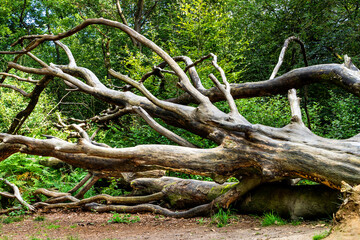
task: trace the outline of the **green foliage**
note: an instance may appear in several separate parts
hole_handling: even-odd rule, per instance
[[[326,231],[320,234],[316,234],[318,235],[313,236],[313,240],[320,240],[326,238],[328,235],[329,237],[330,231]]]
[[[15,154],[0,163],[1,170],[0,177],[6,178],[8,180],[18,186],[22,194],[23,199],[30,202],[32,201],[32,192],[38,188],[56,188],[60,191],[65,192],[72,188],[87,174],[84,170],[77,168],[69,170],[70,169],[52,169],[39,164],[40,157],[36,156],[27,156],[23,154]],[[4,183],[0,183],[0,191],[4,190],[9,191],[8,187]],[[86,196],[95,195],[94,190],[88,192]],[[13,204],[18,204],[15,200]]]
[[[202,225],[206,223],[206,219],[205,221],[204,218],[199,218],[201,219],[197,219],[198,224]]]
[[[358,121],[358,117],[360,114],[360,99],[352,95],[350,95],[338,89],[333,89],[322,93],[322,100],[318,103],[312,103],[309,107],[310,111],[311,111],[313,131],[317,134],[324,137],[331,138],[340,139],[344,139],[349,138],[359,133],[360,129],[360,122]]]
[[[265,213],[262,220],[261,224],[262,226],[279,225],[284,225],[288,223],[276,214],[272,212],[270,213]]]
[[[98,191],[102,193],[103,194],[107,194],[113,196],[117,196],[129,194],[129,192],[128,192],[123,189],[119,187],[119,184],[116,178],[112,177],[108,180],[110,180],[110,185],[108,186],[96,189]],[[98,180],[101,181],[101,180],[102,179]]]
[[[34,219],[34,221],[39,221],[37,222],[44,221],[45,221],[45,216],[39,215],[38,217],[37,215]]]
[[[15,222],[19,222],[23,220],[25,218],[22,216],[9,216],[1,219],[1,223],[8,224]]]
[[[299,185],[317,185],[320,183],[314,182],[306,179],[302,179],[296,184]]]
[[[237,217],[232,213],[230,209],[227,209],[226,211],[221,208],[219,208],[218,212],[211,217],[211,224],[214,224],[219,228],[223,227],[229,224],[231,219],[237,219]]]
[[[13,211],[8,214],[10,216],[21,216],[26,214],[27,213],[24,209],[21,209]]]
[[[269,126],[278,127],[282,127],[289,123],[291,114],[289,105],[287,101],[287,96],[282,96],[278,95],[272,97],[264,98],[260,98],[242,99],[236,100],[236,104],[238,108],[240,113],[253,124],[261,124]]]
[[[132,214],[122,214],[114,213],[111,219],[108,220],[108,223],[123,223],[127,224],[139,222],[141,217],[137,216],[134,217],[130,215]]]
[[[60,225],[56,225],[56,224],[51,223],[45,227],[48,229],[56,229],[60,228]]]
[[[191,179],[205,181],[213,181],[213,179],[212,178],[203,176],[197,175],[188,174],[179,172],[167,171],[166,174],[167,176],[176,177],[184,179]]]

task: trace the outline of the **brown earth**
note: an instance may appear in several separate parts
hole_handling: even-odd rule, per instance
[[[356,240],[360,239],[360,184],[354,187],[347,190],[344,199],[343,203],[340,207],[334,218],[335,222],[331,235],[325,239],[332,240],[351,240],[356,239]]]
[[[242,215],[237,215],[237,219],[232,219],[230,224],[221,228],[216,227],[216,225],[210,224],[211,218],[177,219],[149,214],[135,214],[131,217],[139,216],[140,220],[139,222],[127,224],[121,223],[108,223],[108,220],[112,218],[113,213],[71,212],[60,211],[40,215],[46,218],[42,221],[34,221],[40,214],[25,217],[23,221],[0,225],[0,239],[8,240],[41,239],[97,239],[101,240],[120,239],[174,239],[178,240],[183,239],[189,240],[194,239],[252,239],[263,240],[267,239],[298,240],[312,239],[314,235],[322,233],[329,230],[329,225],[322,222],[302,222],[298,225],[286,224],[288,225],[262,227],[258,217],[254,217]]]

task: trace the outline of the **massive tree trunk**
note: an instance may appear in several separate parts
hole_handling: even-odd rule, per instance
[[[94,142],[80,126],[73,124],[68,126],[79,132],[80,137],[77,144],[50,136],[45,139],[38,139],[6,133],[0,133],[0,161],[17,152],[35,155],[52,156],[72,165],[106,176],[120,176],[122,172],[137,172],[158,169],[162,169],[209,176],[219,183],[223,183],[230,177],[236,177],[241,183],[213,201],[225,207],[253,188],[263,183],[272,182],[300,177],[321,183],[338,190],[344,182],[353,185],[360,184],[360,135],[344,140],[325,139],[314,134],[303,124],[299,103],[295,89],[305,85],[320,82],[333,83],[358,96],[360,95],[360,72],[347,57],[344,64],[324,64],[296,69],[281,76],[275,77],[284,57],[284,53],[290,41],[295,41],[302,44],[297,38],[290,38],[286,41],[277,66],[269,80],[251,83],[229,84],[223,70],[217,63],[217,56],[210,54],[193,63],[188,57],[171,57],[155,44],[124,24],[104,19],[88,19],[78,26],[64,33],[57,35],[25,36],[19,39],[14,45],[21,43],[28,39],[33,40],[26,49],[18,51],[4,51],[0,53],[21,55],[26,54],[40,64],[42,68],[31,68],[9,61],[9,67],[26,73],[43,75],[62,79],[71,90],[83,92],[115,106],[115,111],[108,111],[109,114],[93,118],[95,122],[105,121],[131,113],[137,113],[147,121],[152,128],[181,146],[159,145],[141,145],[129,148],[111,148],[103,144]],[[58,41],[94,24],[98,24],[116,28],[125,32],[138,42],[152,50],[165,61],[146,74],[139,82],[111,69],[108,73],[140,91],[143,97],[129,91],[123,92],[107,88],[89,69],[78,66],[69,48]],[[281,129],[257,124],[252,124],[239,113],[234,99],[283,93],[288,91],[292,115],[289,118],[289,124]],[[185,93],[176,99],[161,100],[154,96],[142,84],[150,75],[161,75],[170,72],[178,76],[179,80],[178,85]],[[45,41],[55,41],[65,52],[70,60],[68,65],[47,64],[30,52]],[[218,147],[210,149],[201,149],[179,136],[156,123],[154,117],[160,118],[167,124],[182,128],[217,143]],[[212,64],[221,77],[223,84],[213,75],[209,75],[216,87],[209,89],[204,89],[194,66],[212,57]],[[221,112],[213,103],[225,99],[230,106],[230,113]],[[144,209],[155,211],[153,206],[132,207],[129,211]],[[209,205],[191,212],[188,216],[203,212]],[[184,61],[187,67],[183,70],[176,61]],[[21,93],[21,90],[1,83],[1,87],[10,87]],[[122,212],[129,208],[119,207]],[[32,99],[32,95],[22,94]]]

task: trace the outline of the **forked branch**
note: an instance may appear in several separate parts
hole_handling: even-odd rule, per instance
[[[173,141],[181,146],[197,148],[197,146],[189,142],[183,138],[174,133],[157,123],[145,110],[140,107],[133,107],[133,108],[153,129],[162,135],[166,137],[170,140]]]
[[[34,207],[30,205],[22,199],[19,189],[16,185],[3,178],[0,178],[0,181],[3,181],[4,183],[12,188],[14,193],[13,194],[7,193],[0,193],[0,195],[2,195],[6,197],[16,198],[24,207],[32,211],[36,210],[35,209]]]

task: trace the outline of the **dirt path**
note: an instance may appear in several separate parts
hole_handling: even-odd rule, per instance
[[[211,219],[207,218],[183,219],[176,219],[148,214],[139,214],[131,216],[139,216],[140,220],[139,222],[127,224],[119,223],[115,223],[111,224],[107,222],[114,215],[111,213],[101,213],[103,214],[84,212],[58,212],[56,213],[44,214],[44,219],[38,215],[29,216],[19,222],[15,222],[8,224],[3,224],[0,228],[0,239],[8,240],[43,239],[76,239],[87,240],[94,239],[98,240],[123,239],[127,239],[131,240],[136,239],[174,239],[178,240],[183,239],[187,240],[196,239],[248,239],[265,239],[301,240],[312,239],[313,236],[328,230],[327,226],[320,222],[303,222],[296,226],[290,225],[261,227],[259,218],[238,215],[236,220],[232,220],[230,225],[220,228],[210,224]],[[44,221],[34,221],[39,219]]]

